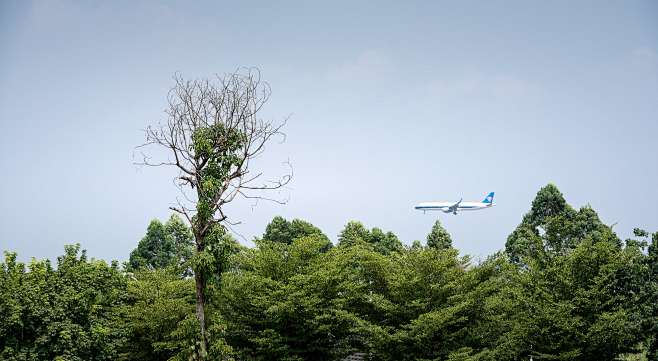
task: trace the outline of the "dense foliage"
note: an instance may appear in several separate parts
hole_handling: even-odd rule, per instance
[[[446,249],[452,247],[452,240],[450,235],[441,224],[439,220],[436,220],[432,228],[430,233],[427,235],[426,242],[427,247],[435,248],[440,249]]]
[[[477,265],[458,254],[447,231],[437,221],[428,234],[426,245],[404,246],[394,234],[353,221],[346,224],[335,248],[325,234],[308,222],[275,217],[252,249],[240,246],[227,234],[217,234],[213,259],[222,266],[208,273],[206,317],[208,321],[208,358],[219,360],[338,360],[358,351],[373,360],[552,360],[658,360],[658,234],[636,229],[634,238],[622,241],[588,206],[575,211],[553,184],[540,189],[529,211],[508,238],[505,249]],[[189,229],[176,217],[164,224],[154,220],[123,270],[117,265],[89,259],[79,246],[68,246],[54,268],[48,261],[17,262],[15,254],[6,252],[0,275],[0,360],[193,360],[199,324],[195,316],[195,283],[190,273]]]
[[[146,235],[140,240],[136,248],[131,252],[127,266],[127,270],[132,271],[143,269],[158,269],[170,267],[176,267],[180,269],[181,273],[189,274],[189,270],[185,268],[193,253],[194,239],[190,230],[180,217],[174,214],[170,218],[165,224],[156,219],[151,221],[147,229]]]
[[[66,246],[64,255],[57,258],[57,267],[53,268],[49,261],[33,261],[27,266],[16,261],[16,253],[5,253],[5,261],[1,264],[0,285],[0,360],[98,360],[113,359],[125,342],[123,330],[112,311],[123,305],[128,280],[120,271],[117,263],[108,266],[104,261],[88,260],[85,251],[80,252],[79,246]]]

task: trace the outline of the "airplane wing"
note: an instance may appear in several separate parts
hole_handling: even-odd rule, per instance
[[[449,207],[449,211],[454,212],[458,209],[459,206],[463,199],[463,198],[461,199],[457,202]]]

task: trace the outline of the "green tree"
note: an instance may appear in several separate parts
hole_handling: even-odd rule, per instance
[[[498,360],[539,359],[564,360],[614,360],[623,354],[635,352],[637,346],[644,338],[642,331],[642,311],[640,296],[644,286],[642,260],[645,256],[639,247],[618,248],[614,242],[603,242],[588,238],[576,245],[570,252],[539,261],[531,259],[522,268],[499,259],[489,266],[491,278],[482,282],[477,288],[482,305],[476,314],[474,328],[469,332],[478,359]]]
[[[194,252],[194,238],[190,228],[182,219],[181,217],[175,214],[172,214],[165,224],[165,233],[172,239],[174,246],[174,251],[176,259],[172,263],[172,265],[178,265],[179,269],[182,266],[185,276],[189,276],[190,272],[188,263]]]
[[[267,226],[262,239],[273,242],[278,242],[287,244],[291,244],[295,239],[312,235],[317,235],[328,240],[328,237],[318,228],[306,221],[298,219],[294,219],[290,222],[281,216],[275,216]]]
[[[401,252],[404,248],[397,236],[391,232],[384,232],[380,229],[376,227],[369,231],[361,222],[355,221],[349,221],[339,235],[339,246],[369,245],[382,254],[388,254],[392,252]]]
[[[456,250],[419,249],[384,254],[376,250],[372,243],[358,242],[350,246],[336,247],[325,253],[321,252],[326,241],[316,235],[296,239],[291,245],[279,242],[259,241],[258,247],[236,255],[237,267],[224,277],[222,313],[227,323],[227,340],[245,359],[332,360],[356,351],[368,352],[377,360],[413,360],[422,358],[433,359],[456,352],[467,321],[465,313],[469,306],[455,297],[466,271],[467,260],[458,260]],[[356,222],[349,229],[361,230]]]
[[[219,298],[223,301],[217,304],[226,325],[226,339],[231,346],[241,354],[242,359],[258,360],[315,359],[318,352],[309,342],[313,336],[304,315],[299,307],[288,309],[290,299],[303,297],[296,292],[291,283],[295,279],[309,272],[309,268],[324,256],[328,240],[317,234],[296,238],[291,244],[263,240],[257,241],[257,247],[235,254],[233,258],[234,268],[225,274]]]
[[[360,243],[364,244],[366,243],[370,243],[370,233],[368,229],[364,227],[363,223],[356,221],[349,221],[344,228],[340,233],[338,237],[339,245],[344,246],[352,246]]]
[[[370,235],[369,240],[373,244],[376,251],[383,254],[388,254],[392,252],[400,252],[404,250],[404,248],[401,242],[395,234],[391,232],[383,232],[380,228],[375,227],[370,231]]]
[[[80,252],[80,246],[65,246],[65,254],[57,258],[57,269],[52,268],[49,261],[33,261],[27,266],[16,261],[16,253],[5,253],[5,260],[0,266],[0,321],[0,360],[116,360],[125,340],[125,335],[119,321],[113,317],[113,309],[122,305],[125,294],[126,280],[119,270],[117,262],[107,265],[104,261],[88,260],[85,251]]]
[[[610,227],[602,223],[594,210],[587,205],[576,212],[565,200],[562,194],[555,185],[549,184],[539,190],[533,202],[530,211],[525,214],[520,225],[508,236],[505,249],[512,262],[519,264],[526,263],[529,258],[541,261],[559,255],[563,255],[573,250],[579,243],[588,238],[597,242],[604,241],[613,243],[621,248],[621,242]]]
[[[437,249],[428,247],[422,250],[407,252],[398,257],[394,257],[395,273],[391,278],[387,297],[395,307],[388,306],[383,318],[388,320],[385,337],[377,337],[372,352],[378,360],[424,360],[447,359],[462,351],[467,330],[470,325],[469,312],[478,304],[479,299],[462,297],[468,284],[467,279],[469,258],[459,258],[456,249]]]
[[[262,238],[269,241],[282,243],[289,244],[293,242],[293,236],[291,235],[290,224],[286,219],[280,216],[275,216],[270,223],[266,226],[266,230]]]
[[[452,248],[452,240],[449,233],[442,226],[439,220],[437,219],[434,224],[430,232],[427,236],[426,241],[427,246],[432,248],[439,249],[445,249]]]
[[[122,350],[124,358],[128,360],[167,360],[189,349],[189,340],[195,340],[194,334],[186,340],[188,344],[182,343],[177,336],[186,325],[185,321],[190,317],[194,318],[195,299],[194,292],[194,281],[190,279],[181,279],[179,275],[168,269],[140,270],[134,274],[134,279],[128,282],[126,304],[117,310],[117,315],[124,321],[128,336],[126,347]]]
[[[127,267],[129,271],[133,271],[145,269],[159,269],[169,267],[174,267],[179,269],[183,273],[188,270],[186,264],[193,252],[193,237],[191,232],[179,216],[173,214],[164,225],[158,220],[152,220],[148,226],[146,235],[140,241],[137,247],[131,252]]]

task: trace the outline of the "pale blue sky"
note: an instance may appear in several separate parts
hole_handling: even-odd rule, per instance
[[[258,66],[274,91],[264,115],[277,121],[291,114],[285,144],[272,146],[260,163],[267,171],[281,170],[281,162],[290,159],[295,172],[287,206],[242,203],[231,206],[229,215],[244,222],[237,229],[248,239],[261,234],[273,215],[308,219],[334,238],[347,221],[353,219],[397,233],[405,243],[424,238],[437,215],[417,213],[411,207],[418,201],[459,199],[480,200],[488,191],[496,191],[497,208],[459,215],[439,215],[462,252],[481,258],[504,247],[505,239],[522,218],[538,188],[552,181],[575,207],[590,203],[623,238],[636,226],[658,231],[658,152],[655,139],[658,134],[658,3],[654,1],[609,1],[351,2],[137,2],[1,1],[0,12],[0,249],[18,250],[20,258],[59,256],[65,243],[80,242],[94,257],[125,260],[153,217],[164,219],[177,194],[170,169],[141,169],[133,165],[133,148],[144,140],[140,129],[161,119],[172,74],[178,71],[187,77],[204,77],[246,66]]]

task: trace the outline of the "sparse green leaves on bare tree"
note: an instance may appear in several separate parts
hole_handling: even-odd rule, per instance
[[[291,180],[291,172],[280,177],[265,179],[262,172],[254,170],[252,162],[265,151],[265,146],[275,138],[283,135],[281,129],[285,122],[277,123],[262,118],[260,112],[269,99],[271,92],[269,85],[261,79],[258,69],[240,69],[236,72],[209,79],[185,80],[178,74],[174,76],[175,84],[168,94],[167,123],[148,127],[146,131],[146,143],[139,148],[155,146],[168,151],[169,159],[157,161],[145,156],[140,164],[151,166],[172,166],[177,172],[175,179],[182,196],[170,209],[180,214],[190,223],[195,243],[195,252],[191,261],[196,283],[197,318],[199,322],[200,342],[196,355],[203,360],[208,356],[205,312],[206,294],[209,280],[219,278],[224,268],[225,226],[239,224],[226,213],[226,205],[239,198],[255,201],[264,200],[285,203],[278,193],[272,197],[262,192],[282,189]]]

